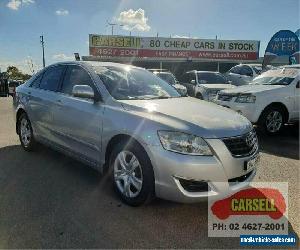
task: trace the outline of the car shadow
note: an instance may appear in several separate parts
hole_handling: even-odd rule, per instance
[[[299,160],[299,123],[297,124],[291,124],[285,125],[283,129],[280,134],[272,136],[266,134],[258,128],[256,128],[257,133],[259,141],[261,151],[268,154],[289,158]]]
[[[134,208],[123,204],[113,190],[110,178],[106,175],[102,176],[96,171],[74,160],[44,146],[40,146],[36,152],[25,152],[19,144],[0,148],[0,216],[0,248],[209,248],[228,249],[239,248],[239,238],[209,238],[208,233],[207,202],[203,202],[195,204],[182,204],[156,199],[148,205]],[[289,222],[289,233],[296,233]]]

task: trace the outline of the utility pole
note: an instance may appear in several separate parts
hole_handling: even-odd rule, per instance
[[[114,33],[114,26],[118,25],[115,23],[111,23],[107,22],[108,25],[111,26],[111,35],[115,34]]]
[[[111,34],[113,37],[114,33],[114,26],[121,26],[119,27],[125,26],[123,24],[113,23],[111,23],[107,21],[107,25],[110,26],[111,26]]]
[[[43,68],[45,68],[45,60],[44,45],[44,38],[42,34],[40,37],[40,42],[42,46],[42,50],[43,62]]]

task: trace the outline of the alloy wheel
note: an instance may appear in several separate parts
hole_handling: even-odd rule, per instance
[[[30,143],[32,137],[30,125],[27,119],[25,117],[23,118],[22,119],[20,123],[20,137],[24,146],[27,147]]]
[[[137,196],[140,192],[142,188],[143,184],[142,168],[136,156],[132,152],[128,151],[121,151],[117,156],[114,163],[114,180],[120,192],[124,195],[129,198],[133,198]]]
[[[267,115],[266,120],[266,122],[265,122],[267,130],[272,133],[275,133],[279,131],[281,127],[283,122],[283,118],[281,113],[278,111],[272,111]]]

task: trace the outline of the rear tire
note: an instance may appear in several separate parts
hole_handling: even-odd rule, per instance
[[[21,144],[25,151],[30,151],[34,150],[36,143],[35,139],[34,139],[32,127],[29,119],[26,113],[22,113],[18,119],[18,133]]]
[[[272,106],[267,108],[266,108],[261,115],[260,119],[259,120],[259,125],[264,131],[266,133],[270,135],[274,135],[279,134],[282,130],[283,127],[286,122],[286,116],[285,111],[280,107]]]
[[[152,166],[150,160],[148,156],[142,147],[136,143],[127,144],[127,142],[123,142],[116,145],[111,153],[109,163],[109,167],[112,173],[112,179],[115,190],[123,202],[131,206],[138,206],[147,203],[153,199],[154,195],[154,175]]]
[[[203,100],[203,96],[199,93],[197,93],[196,96],[197,99]]]

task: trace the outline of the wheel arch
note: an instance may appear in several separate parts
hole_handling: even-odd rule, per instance
[[[259,121],[263,115],[268,109],[273,107],[277,107],[283,110],[284,112],[284,120],[285,118],[284,122],[287,122],[289,119],[289,112],[286,106],[286,105],[281,102],[273,102],[271,103],[264,108],[259,117]]]
[[[203,99],[203,96],[201,92],[197,92],[195,96],[196,98]]]
[[[150,160],[149,156],[143,145],[135,138],[133,136],[126,134],[119,134],[115,135],[108,141],[105,152],[105,160],[104,169],[106,170],[108,167],[109,158],[113,150],[114,146],[118,144],[118,143],[125,142],[128,144],[136,144],[141,147],[141,148]]]

